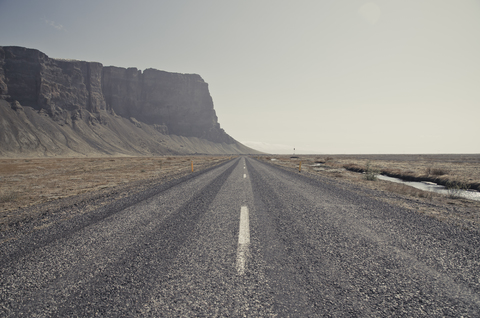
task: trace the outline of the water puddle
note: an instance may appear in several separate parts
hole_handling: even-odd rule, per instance
[[[387,181],[392,182],[404,184],[421,190],[433,192],[445,195],[449,195],[453,194],[452,190],[448,190],[446,187],[430,182],[422,182],[404,181],[398,178],[391,177],[382,175],[377,175],[378,179]],[[472,200],[480,201],[480,192],[473,190],[455,190],[453,195],[460,197]]]

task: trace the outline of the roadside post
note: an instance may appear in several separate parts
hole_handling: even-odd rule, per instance
[[[194,172],[193,163],[193,159],[191,162],[191,172]]]
[[[301,166],[302,162],[300,160],[299,167],[299,172],[301,172]]]

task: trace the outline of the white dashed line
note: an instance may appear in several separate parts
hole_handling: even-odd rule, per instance
[[[246,260],[248,253],[250,241],[249,220],[249,212],[247,206],[241,206],[240,219],[239,232],[237,253],[236,267],[238,275],[243,275],[245,272],[245,268]]]
[[[246,178],[246,174],[244,174],[243,177]]]

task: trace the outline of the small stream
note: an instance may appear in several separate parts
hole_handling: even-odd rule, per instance
[[[378,179],[387,181],[392,182],[404,184],[421,190],[433,192],[446,195],[452,195],[452,190],[447,189],[445,186],[439,185],[432,182],[423,182],[405,181],[401,179],[382,175],[377,175]],[[455,190],[454,193],[456,196],[472,200],[480,201],[480,192],[473,190]]]
[[[475,190],[456,190],[453,192],[444,186],[431,182],[425,182],[405,181],[398,178],[381,175],[376,175],[377,178],[381,180],[398,183],[404,184],[424,191],[428,191],[437,193],[445,195],[450,195],[454,194],[456,196],[476,201],[480,201],[480,192]],[[324,164],[316,163],[312,166],[314,170],[327,170],[331,171],[340,169],[335,169],[327,168]]]

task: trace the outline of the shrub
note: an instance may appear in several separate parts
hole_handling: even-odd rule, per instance
[[[364,177],[366,180],[373,181],[377,180],[376,174],[377,176],[379,173],[379,171],[371,167],[370,162],[367,162],[366,167],[364,174]]]
[[[449,173],[449,171],[444,169],[439,168],[435,168],[429,167],[427,168],[426,169],[426,175],[429,176],[431,175],[436,176],[440,176],[445,175]]]
[[[461,197],[460,194],[463,191],[465,191],[469,189],[469,185],[465,182],[455,181],[448,181],[445,186],[447,189],[449,194],[447,195],[451,198],[457,198]]]

